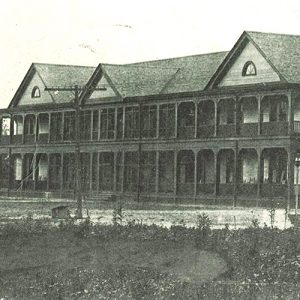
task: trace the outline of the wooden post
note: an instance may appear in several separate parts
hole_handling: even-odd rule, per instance
[[[159,158],[160,152],[158,151],[156,151],[156,167],[155,171],[156,169],[155,180],[155,193],[158,194],[159,192]]]
[[[197,181],[198,173],[198,155],[197,151],[194,151],[194,200],[196,201],[198,189],[198,179]]]
[[[60,154],[61,161],[60,176],[61,177],[60,184],[60,196],[62,196],[63,189],[64,183],[64,174],[63,176],[64,172],[64,154],[62,151]]]
[[[177,157],[178,155],[177,150],[174,150],[174,198],[176,202],[177,190],[177,186],[178,179],[177,177],[178,175],[177,172],[178,174],[177,170],[178,172],[177,167]]]
[[[174,130],[175,128],[174,132],[175,138],[178,138],[178,107],[179,105],[176,101],[175,106],[175,126]]]
[[[39,119],[39,114],[35,114],[35,142],[39,141],[38,140],[39,134],[38,130],[39,132],[39,123],[38,125]]]
[[[116,150],[114,153],[114,168],[113,183],[113,191],[116,192],[117,192],[117,159],[118,153]]]
[[[158,140],[160,136],[159,132],[160,134],[160,105],[157,105],[157,109],[156,120],[156,137]]]
[[[215,184],[214,191],[215,201],[217,204],[217,199],[219,191],[219,173],[218,166],[219,168],[218,157],[218,151],[214,151],[214,163],[215,179]]]
[[[50,154],[47,153],[46,156],[47,154],[47,178],[46,187],[46,191],[48,192],[50,188]]]
[[[76,177],[75,192],[77,203],[77,208],[76,217],[79,219],[83,218],[82,217],[82,205],[81,184],[81,175],[80,154],[80,138],[79,117],[79,92],[77,84],[75,87],[75,97],[74,101],[75,105],[75,161],[76,171],[75,175]]]
[[[238,173],[238,141],[235,142],[234,157],[234,174],[233,178],[234,182],[233,201],[233,207],[236,207],[237,199],[237,189],[238,179],[237,181]]]
[[[292,92],[289,92],[287,96],[288,96],[288,134],[291,135],[293,134],[294,130],[294,103],[293,99]]]
[[[287,197],[287,201],[286,206],[288,212],[290,209],[291,201],[293,197],[294,185],[294,154],[291,149],[291,147],[288,147],[287,151],[288,155],[287,168],[287,175],[288,183],[287,181],[288,186]],[[297,180],[297,184],[298,186],[298,182]],[[298,169],[297,172],[298,174]]]
[[[53,114],[49,113],[48,114],[48,143],[50,143],[51,137],[51,115]]]
[[[257,98],[258,104],[258,133],[257,131],[258,136],[261,135],[261,131],[262,119],[261,108],[261,104],[262,98],[260,94]]]
[[[262,163],[261,152],[261,148],[257,149],[258,161],[258,166],[257,183],[257,201],[256,206],[258,206],[259,202],[258,202],[261,196],[261,192],[262,178]]]
[[[195,124],[194,129],[195,127],[194,132],[194,137],[197,138],[198,136],[198,102],[194,102],[195,108],[195,119],[194,117],[195,121]]]
[[[215,138],[218,134],[218,102],[216,99],[214,102],[214,117],[215,123],[214,134]]]

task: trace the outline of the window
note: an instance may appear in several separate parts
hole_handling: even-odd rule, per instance
[[[32,90],[31,97],[34,98],[39,98],[40,96],[40,90],[36,85]]]
[[[242,72],[242,76],[253,76],[257,74],[255,65],[254,64],[252,61],[247,61],[249,62],[246,62],[243,68]]]

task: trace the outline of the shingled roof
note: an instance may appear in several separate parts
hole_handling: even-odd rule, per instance
[[[285,80],[290,83],[300,83],[300,36],[295,35],[291,35],[270,33],[264,33],[258,32],[246,31],[252,41],[260,48],[267,58],[273,65]]]
[[[80,86],[84,86],[95,71],[95,67],[82,66],[66,65],[49,64],[33,63],[34,67],[42,79],[46,87],[68,87],[76,85]],[[56,103],[68,102],[74,99],[74,93],[67,91],[50,91],[51,94]]]
[[[300,83],[300,36],[246,31],[241,36],[239,40],[230,52],[221,52],[189,56],[150,61],[119,65],[111,64],[103,64],[99,66],[103,71],[109,83],[113,85],[118,94],[121,98],[160,94],[201,91],[207,88],[217,75],[236,48],[241,40],[247,39],[253,42],[277,72],[284,81],[291,83]],[[93,67],[49,64],[39,64],[34,63],[31,67],[24,79],[11,103],[16,103],[17,99],[21,94],[28,81],[33,71],[37,72],[47,87],[64,86],[85,86],[97,68]],[[50,92],[54,101],[58,103],[71,101],[74,97],[73,92],[61,91],[59,92]]]

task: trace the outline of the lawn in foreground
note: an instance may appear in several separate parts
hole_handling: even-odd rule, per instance
[[[71,298],[90,299],[94,298],[101,299],[151,299],[156,298],[161,299],[174,298],[175,294],[182,293],[177,289],[181,286],[192,285],[215,279],[226,271],[226,263],[218,254],[198,249],[193,241],[185,241],[165,240],[160,238],[148,240],[143,238],[133,239],[118,237],[111,231],[111,238],[102,238],[94,234],[86,236],[67,230],[60,230],[54,227],[39,233],[39,227],[36,232],[33,224],[31,231],[18,234],[11,229],[11,234],[3,234],[0,243],[0,298],[9,299],[66,299]],[[30,222],[24,222],[25,228]]]

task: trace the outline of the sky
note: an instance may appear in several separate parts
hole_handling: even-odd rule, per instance
[[[184,0],[154,0],[148,1],[138,0],[32,0],[0,0],[0,55],[1,59],[0,68],[0,108],[6,108],[25,75],[32,62],[66,64],[95,66],[100,63],[125,63],[156,59],[230,50],[244,30],[296,34],[300,34],[300,0]]]

